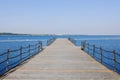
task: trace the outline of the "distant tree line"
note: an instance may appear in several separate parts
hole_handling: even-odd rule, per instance
[[[28,34],[23,34],[11,33],[0,33],[0,35],[30,35]]]

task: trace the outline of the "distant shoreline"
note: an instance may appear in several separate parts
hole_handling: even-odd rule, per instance
[[[0,33],[0,36],[51,36],[51,34],[24,34],[12,33]]]
[[[62,35],[56,34],[25,34],[13,33],[0,33],[0,36],[120,36],[120,35],[116,35],[112,34],[114,35],[110,35],[104,34],[105,35],[101,34],[102,35],[98,34],[100,35],[97,34],[91,35],[86,34],[88,35],[78,34],[60,34]]]

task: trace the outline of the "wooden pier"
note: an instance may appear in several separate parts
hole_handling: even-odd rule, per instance
[[[85,52],[81,51],[79,47],[74,46],[71,42],[66,39],[57,39],[54,43],[49,46],[44,50],[40,53],[35,56],[35,57],[31,59],[26,63],[19,67],[14,71],[3,78],[3,80],[120,80],[120,76],[116,73],[108,69],[98,62],[96,61],[87,54]]]

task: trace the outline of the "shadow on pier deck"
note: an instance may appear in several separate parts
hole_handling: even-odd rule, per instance
[[[66,39],[57,39],[54,43],[49,46],[42,52],[37,55],[33,58],[27,63],[18,68],[18,69],[10,74],[9,74],[2,80],[120,80],[120,78],[118,74],[108,69],[93,59],[88,55],[85,52],[81,51],[79,47],[74,46],[71,42]]]

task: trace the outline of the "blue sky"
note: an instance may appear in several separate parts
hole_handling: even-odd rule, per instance
[[[0,0],[0,32],[5,32],[22,33],[41,34],[103,34],[116,34],[120,35],[120,0]]]

